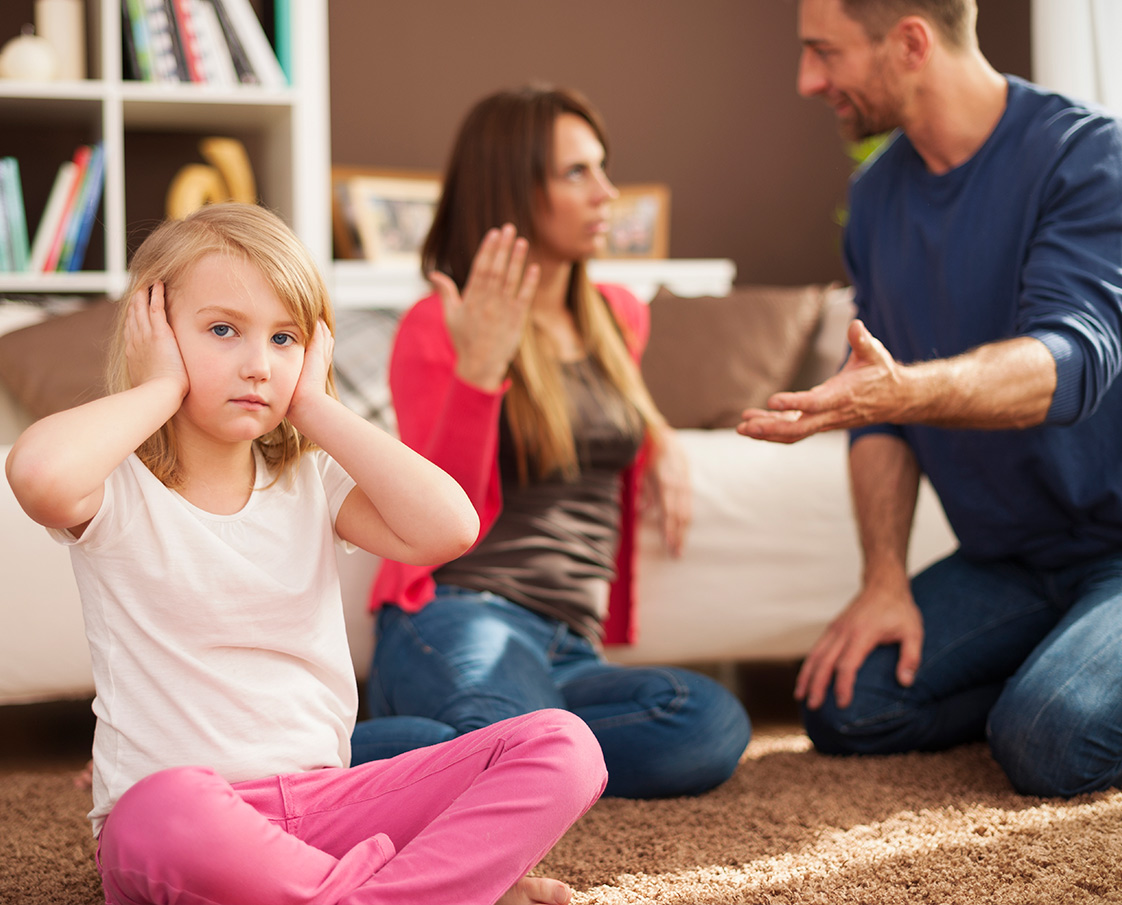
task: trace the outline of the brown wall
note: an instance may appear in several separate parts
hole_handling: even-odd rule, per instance
[[[672,187],[671,256],[733,258],[740,282],[800,283],[842,277],[834,210],[843,203],[849,166],[830,111],[821,102],[801,100],[794,89],[798,52],[795,0],[485,0],[330,0],[332,157],[337,164],[441,169],[460,118],[475,100],[494,90],[540,80],[578,88],[588,95],[604,114],[612,143],[612,176],[619,182],[666,182]],[[1029,77],[1029,0],[980,0],[979,34],[983,50],[998,69]]]

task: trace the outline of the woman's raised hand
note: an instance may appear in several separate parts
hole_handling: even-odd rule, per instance
[[[150,287],[138,289],[130,300],[125,334],[128,369],[132,385],[138,386],[150,380],[165,378],[177,383],[184,397],[189,389],[189,379],[175,335],[167,319],[164,283],[156,282]]]
[[[508,224],[500,229],[492,229],[486,234],[474,259],[462,294],[447,275],[435,271],[429,277],[442,299],[446,322],[457,356],[456,372],[462,380],[485,389],[497,389],[505,379],[510,363],[516,355],[528,318],[528,313],[540,279],[540,267],[536,264],[527,265],[528,241],[516,235],[514,225]]]

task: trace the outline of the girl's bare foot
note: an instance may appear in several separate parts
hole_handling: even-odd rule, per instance
[[[87,790],[92,788],[93,761],[91,759],[81,772],[74,777],[74,784],[76,788]]]
[[[524,877],[499,899],[496,905],[568,905],[572,897],[572,890],[565,884],[555,879],[534,877]]]

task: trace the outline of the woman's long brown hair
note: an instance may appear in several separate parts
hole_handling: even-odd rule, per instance
[[[553,166],[554,126],[560,114],[574,114],[588,123],[608,155],[608,139],[599,114],[583,96],[571,90],[546,86],[495,93],[476,104],[462,123],[445,174],[442,195],[422,251],[422,272],[443,271],[463,290],[480,243],[488,230],[510,222],[533,248],[536,242],[535,211],[547,202],[546,183]],[[536,328],[527,327],[508,374],[511,384],[505,399],[505,413],[515,445],[521,482],[528,481],[532,461],[537,478],[560,472],[569,480],[580,474],[568,401],[563,389],[559,360],[548,352],[547,342]],[[608,379],[637,410],[641,423],[633,427],[645,429],[664,423],[644,385],[620,328],[607,303],[589,280],[583,260],[572,264],[567,302],[588,355],[601,366]]]

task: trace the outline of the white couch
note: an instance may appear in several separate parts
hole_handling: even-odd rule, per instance
[[[612,648],[609,656],[621,662],[699,663],[729,661],[787,661],[802,657],[824,627],[857,589],[860,560],[848,489],[845,435],[823,434],[789,447],[749,440],[725,429],[682,429],[680,436],[691,464],[695,519],[682,557],[670,558],[664,552],[655,526],[645,520],[640,531],[638,642],[629,648]],[[0,481],[0,704],[89,696],[93,689],[79,603],[67,552],[20,510],[6,481]],[[361,552],[339,557],[355,672],[364,677],[373,641],[366,601],[377,558]],[[955,543],[936,500],[926,485],[921,496],[910,555],[916,567],[947,553]],[[0,386],[0,456],[6,458],[9,445],[29,418]]]

